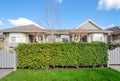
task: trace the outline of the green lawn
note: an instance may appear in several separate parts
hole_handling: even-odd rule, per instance
[[[114,70],[112,69],[103,68],[99,69],[82,69],[78,70],[80,69],[74,70],[18,70],[14,72],[13,72],[7,76],[5,77],[1,80],[0,81],[120,81],[120,72]]]

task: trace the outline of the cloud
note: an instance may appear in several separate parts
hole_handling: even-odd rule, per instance
[[[61,3],[62,3],[63,0],[56,0],[56,2]]]
[[[120,8],[120,0],[99,0],[98,5],[98,9],[102,9],[107,10],[114,9],[119,10]]]
[[[8,19],[8,20],[12,25],[17,26],[22,26],[26,25],[33,24],[39,27],[45,29],[33,21],[30,20],[26,18],[17,18],[19,19],[14,20],[16,19]]]
[[[111,24],[110,27],[112,27],[117,26],[115,24]]]
[[[0,19],[0,25],[4,25],[4,24]]]

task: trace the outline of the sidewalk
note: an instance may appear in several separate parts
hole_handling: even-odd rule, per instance
[[[5,76],[12,72],[13,71],[15,70],[11,69],[0,69],[0,79],[1,79]]]
[[[120,72],[120,65],[110,65],[110,67]]]

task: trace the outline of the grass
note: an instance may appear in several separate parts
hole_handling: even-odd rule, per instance
[[[74,70],[18,70],[14,72],[13,72],[2,79],[0,81],[120,81],[120,72],[117,71],[109,68],[102,68],[98,69],[86,69],[78,70],[80,69]]]

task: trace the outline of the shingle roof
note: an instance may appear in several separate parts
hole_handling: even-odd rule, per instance
[[[117,35],[115,34],[120,34],[120,26],[114,26],[116,27],[112,27],[105,30],[110,30],[114,32],[111,34]]]
[[[32,24],[30,25],[28,25],[17,27],[6,29],[0,31],[4,32],[43,32],[44,30],[39,27],[36,26]]]
[[[91,32],[89,33],[94,32],[98,32],[107,33],[111,33],[111,31],[106,30],[108,31],[104,30],[97,30],[99,31],[95,30],[88,30],[86,31],[80,30],[68,29],[70,30],[66,29],[57,29],[59,30],[55,29],[51,30],[52,29],[41,29],[40,27],[30,24],[32,25],[28,25],[17,27],[11,28],[2,30],[2,32],[9,32],[13,33],[11,32],[16,33],[14,32],[18,33],[16,32],[20,33],[24,32],[22,33],[35,32],[43,32],[47,34],[51,34],[51,32],[52,30],[54,34],[65,34],[74,33],[78,33],[89,32],[87,33]]]

